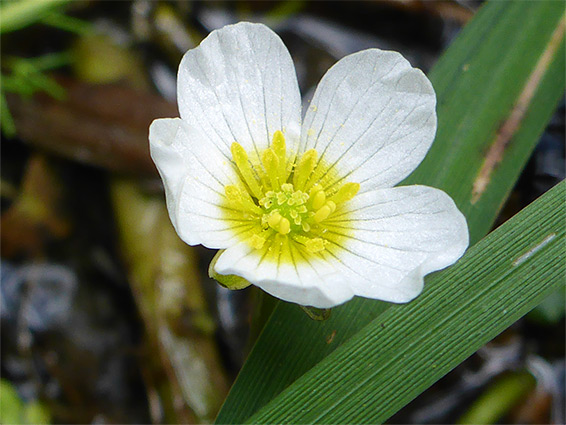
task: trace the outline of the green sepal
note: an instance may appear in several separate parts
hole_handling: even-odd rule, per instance
[[[300,305],[301,309],[308,315],[310,319],[317,321],[324,321],[326,320],[330,317],[332,309],[323,309],[310,306],[304,306]]]
[[[220,256],[225,250],[219,250],[214,257],[211,262],[209,266],[208,273],[210,277],[218,282],[222,286],[226,288],[232,290],[238,290],[243,289],[251,285],[251,283],[245,279],[239,276],[235,275],[222,275],[216,272],[214,268],[217,261]]]

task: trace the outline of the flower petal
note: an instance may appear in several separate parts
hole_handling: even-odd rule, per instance
[[[183,153],[177,135],[179,127],[183,125],[182,120],[178,118],[155,119],[151,125],[149,130],[150,152],[153,160],[163,181],[166,197],[167,207],[174,226],[176,229],[176,215],[172,213],[176,208],[178,193],[186,175],[185,163]]]
[[[308,257],[295,243],[289,242],[281,248],[274,244],[265,246],[262,250],[253,249],[247,243],[241,243],[227,249],[219,258],[215,266],[216,272],[225,275],[234,274],[240,276],[274,296],[281,299],[303,305],[321,308],[329,308],[342,303],[352,298],[354,294],[335,269],[331,263],[319,257]],[[288,257],[292,261],[284,261],[280,259]]]
[[[461,257],[469,243],[466,220],[449,196],[440,190],[424,186],[409,186],[372,191],[357,195],[351,201],[350,213],[338,213],[327,221],[328,237],[331,243],[326,249],[335,259],[339,270],[346,278],[356,295],[394,302],[408,302],[422,291],[424,275],[451,265]],[[352,235],[345,238],[337,235]]]
[[[361,192],[378,188],[392,187],[412,172],[423,159],[434,139],[436,130],[435,95],[431,83],[421,71],[414,68],[397,52],[370,49],[347,56],[335,64],[325,75],[319,84],[306,114],[302,130],[300,152],[315,148],[327,164],[338,171],[333,179],[344,179],[361,184]],[[331,180],[325,187],[332,185],[337,180]]]
[[[255,152],[257,156],[267,147],[276,130],[281,130],[285,135],[288,147],[296,150],[300,129],[300,116],[301,106],[299,89],[293,63],[288,51],[279,37],[264,25],[244,22],[213,31],[198,47],[187,52],[181,62],[178,75],[178,103],[181,117],[193,126],[198,127],[211,142],[220,147],[229,155],[231,144],[236,141],[249,153]]]
[[[225,248],[237,240],[237,234],[253,226],[247,223],[232,219],[224,207],[225,185],[237,183],[238,178],[231,162],[219,149],[204,138],[197,129],[190,128],[179,118],[154,120],[150,128],[150,148],[152,157],[164,182],[168,210],[173,224],[181,239],[191,245],[201,244],[210,248]]]

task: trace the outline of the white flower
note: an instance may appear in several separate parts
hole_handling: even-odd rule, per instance
[[[178,72],[178,101],[181,118],[154,120],[149,131],[151,153],[163,180],[169,214],[176,230],[185,243],[222,250],[213,267],[217,274],[239,276],[280,299],[326,309],[344,302],[355,295],[394,302],[407,302],[421,293],[424,275],[446,267],[460,258],[469,243],[466,221],[449,196],[437,189],[424,186],[392,187],[411,173],[424,158],[436,134],[435,94],[430,82],[420,70],[413,68],[399,53],[370,49],[347,56],[334,65],[321,80],[301,125],[301,100],[292,58],[279,37],[263,24],[241,23],[213,31],[198,47],[185,53]]]

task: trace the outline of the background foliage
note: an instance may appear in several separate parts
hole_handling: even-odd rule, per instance
[[[0,32],[2,39],[1,119],[2,271],[0,282],[2,340],[0,422],[212,423],[274,422],[289,423],[410,423],[536,423],[564,421],[564,182],[549,190],[564,177],[564,138],[565,22],[563,1],[347,2],[170,2],[166,1],[86,2],[21,0],[0,4]],[[240,20],[263,21],[279,32],[291,51],[306,100],[325,70],[344,55],[369,47],[399,50],[428,74],[438,95],[438,136],[428,156],[404,184],[427,184],[448,191],[469,220],[472,247],[456,266],[427,277],[424,294],[405,306],[357,298],[334,309],[326,322],[311,321],[298,306],[279,302],[255,290],[228,292],[207,279],[206,267],[213,253],[184,245],[175,235],[166,213],[161,188],[147,149],[147,126],[156,117],[175,116],[175,74],[181,55],[215,28]],[[518,319],[539,304],[527,319]]]

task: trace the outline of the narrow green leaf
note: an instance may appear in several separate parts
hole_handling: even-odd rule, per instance
[[[381,423],[490,340],[534,307],[547,295],[563,284],[563,271],[566,265],[565,225],[566,219],[564,204],[566,186],[563,182],[471,248],[458,264],[434,275],[423,294],[412,303],[393,306],[370,323],[347,342],[299,379],[250,419],[247,423]]]
[[[4,2],[0,9],[0,34],[6,33],[20,29],[39,21],[53,11],[60,8],[72,0],[23,0],[19,1]]]
[[[81,19],[76,18],[67,15],[63,13],[55,12],[45,17],[41,22],[48,25],[83,36],[88,35],[92,33],[93,29],[92,25],[88,22]]]
[[[489,231],[504,201],[514,186],[535,145],[546,126],[564,92],[565,71],[564,44],[565,21],[563,2],[493,2],[487,5],[476,18],[493,29],[489,31],[470,25],[430,73],[438,97],[438,130],[437,137],[427,157],[414,173],[406,180],[405,184],[425,183],[449,192],[468,219],[472,245]],[[457,48],[459,54],[450,54]]]
[[[453,197],[467,217],[472,241],[476,241],[486,234],[541,134],[564,90],[564,38],[557,29],[563,24],[563,2],[541,1],[494,2],[485,5],[463,31],[429,75],[437,92],[439,125],[436,141],[426,159],[407,182],[424,184],[442,188]],[[286,303],[278,304],[236,381],[217,419],[217,423],[241,423],[390,306],[386,303],[358,298],[334,309],[329,320],[321,323],[310,321],[297,306]],[[515,124],[510,139],[504,140],[501,160],[494,165],[488,184],[477,200],[473,198],[473,188],[490,148],[497,139],[498,132],[512,116]],[[545,67],[537,66],[548,51]],[[533,95],[527,98],[523,95],[528,86]],[[518,117],[516,110],[524,111]]]

